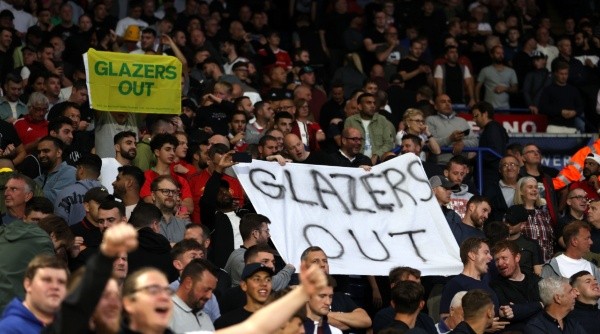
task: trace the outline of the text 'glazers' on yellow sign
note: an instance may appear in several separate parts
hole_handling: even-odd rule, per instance
[[[177,58],[169,56],[147,55],[138,55],[110,52],[105,52],[89,49],[87,53],[83,55],[85,65],[90,106],[94,109],[105,111],[117,111],[146,113],[179,114],[181,110],[181,82],[182,64]]]

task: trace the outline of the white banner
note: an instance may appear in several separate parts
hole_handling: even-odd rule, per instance
[[[258,213],[263,214],[271,219],[270,232],[274,243],[286,261],[298,265],[302,251],[311,246],[321,246],[329,258],[330,273],[334,274],[387,275],[393,266],[409,266],[421,270],[423,275],[456,275],[462,270],[458,246],[430,187],[419,160],[414,154],[406,154],[376,166],[369,173],[360,168],[351,168],[293,164],[282,166],[274,162],[256,161],[234,166],[235,172]]]

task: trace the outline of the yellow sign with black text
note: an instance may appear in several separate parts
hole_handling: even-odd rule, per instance
[[[139,55],[111,52],[106,52],[89,49],[87,53],[83,55],[85,65],[90,106],[94,109],[104,111],[114,111],[144,113],[181,114],[181,82],[182,64],[176,57],[157,55]]]

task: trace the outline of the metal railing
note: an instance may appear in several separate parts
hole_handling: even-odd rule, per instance
[[[488,153],[500,159],[503,157],[503,156],[494,150],[490,148],[484,147],[465,147],[461,152],[473,152],[477,153],[476,160],[477,158],[477,166],[476,170],[477,174],[477,183],[479,194],[483,194],[483,181],[482,177],[483,157],[483,153]],[[452,153],[453,148],[448,146],[444,146],[446,147],[441,147],[441,151],[445,153]]]

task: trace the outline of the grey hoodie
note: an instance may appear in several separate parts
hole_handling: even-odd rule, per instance
[[[85,210],[83,204],[83,200],[84,196],[89,189],[96,187],[101,187],[102,185],[99,180],[86,179],[78,181],[74,184],[68,186],[59,192],[54,203],[54,213],[65,219],[70,226],[80,222],[85,217]]]

